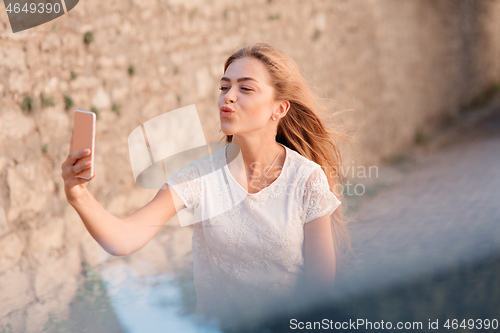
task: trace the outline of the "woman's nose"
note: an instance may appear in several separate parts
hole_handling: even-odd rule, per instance
[[[233,88],[230,88],[229,91],[227,91],[224,97],[226,104],[230,103],[234,103],[236,100],[236,95]]]

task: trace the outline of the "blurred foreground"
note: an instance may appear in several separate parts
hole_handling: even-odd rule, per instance
[[[367,190],[378,189],[376,195],[364,197],[355,221],[350,226],[354,256],[340,274],[336,290],[324,294],[324,298],[297,305],[296,312],[281,314],[279,309],[264,323],[242,323],[237,332],[279,332],[300,331],[299,326],[314,322],[358,322],[363,324],[350,329],[357,332],[368,331],[389,322],[394,326],[399,322],[415,325],[407,331],[429,331],[429,323],[436,323],[440,331],[448,331],[444,325],[455,320],[458,325],[465,319],[465,326],[451,331],[487,331],[485,319],[489,319],[489,330],[493,331],[493,319],[500,320],[500,190],[500,108],[494,106],[478,121],[464,125],[442,137],[424,149],[428,154],[420,154],[421,158],[413,163],[390,165],[380,167],[380,178],[367,185]],[[45,327],[51,332],[218,332],[214,326],[196,324],[188,315],[194,304],[194,291],[189,271],[179,278],[161,276],[145,278],[137,277],[125,267],[111,267],[101,270],[107,288],[110,305],[108,310],[101,302],[101,316],[107,311],[104,320],[88,320],[93,311],[99,313],[99,308],[73,306],[69,321],[49,323]],[[118,281],[116,276],[126,276],[126,280]],[[386,326],[375,331],[390,331]]]

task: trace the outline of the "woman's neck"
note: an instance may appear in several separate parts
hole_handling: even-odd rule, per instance
[[[230,169],[234,176],[242,183],[245,181],[252,184],[260,184],[259,187],[264,187],[273,181],[278,175],[283,166],[286,155],[285,148],[274,140],[265,140],[262,138],[245,139],[233,136],[233,139],[227,150],[227,159],[230,163]],[[264,180],[260,183],[267,171],[267,174]]]
[[[271,164],[282,149],[282,146],[273,139],[269,140],[270,139],[265,140],[262,138],[249,138],[244,139],[233,136],[232,145],[228,151],[228,155],[229,160],[233,159],[241,152],[242,157],[246,167],[249,167],[252,163],[267,166]]]

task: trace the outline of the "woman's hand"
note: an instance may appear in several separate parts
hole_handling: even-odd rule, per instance
[[[79,199],[85,194],[86,188],[86,183],[95,177],[95,172],[92,176],[92,178],[88,179],[77,178],[76,175],[85,170],[89,169],[91,166],[91,160],[83,163],[77,163],[79,159],[90,155],[91,153],[90,149],[84,149],[77,151],[71,152],[63,163],[61,167],[62,171],[62,177],[64,181],[64,186],[67,199],[69,203],[75,202]]]
[[[90,149],[86,149],[70,153],[62,165],[62,177],[64,181],[65,191],[67,199],[79,215],[87,230],[98,243],[109,253],[113,255],[125,255],[136,251],[145,245],[178,210],[182,209],[184,204],[178,196],[174,204],[173,195],[178,195],[167,185],[159,191],[153,200],[126,218],[118,218],[104,209],[87,189],[86,184],[89,180],[75,177],[79,173],[90,168],[90,162],[84,163],[78,161],[91,154]],[[94,173],[91,179],[95,177]]]

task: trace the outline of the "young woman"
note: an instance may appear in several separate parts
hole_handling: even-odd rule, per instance
[[[300,290],[314,291],[329,287],[334,280],[337,263],[342,253],[342,245],[348,245],[348,237],[340,205],[342,180],[340,174],[341,158],[336,139],[346,140],[345,136],[327,129],[318,114],[323,110],[306,84],[298,68],[286,54],[268,44],[258,43],[242,49],[227,58],[220,84],[220,94],[218,105],[220,111],[221,131],[226,135],[226,147],[189,165],[171,176],[150,203],[126,218],[118,218],[107,212],[86,189],[86,181],[74,176],[90,166],[76,161],[91,152],[83,151],[71,153],[61,167],[68,202],[75,208],[89,232],[103,248],[113,255],[126,255],[143,247],[169,219],[182,209],[186,209],[198,219],[194,225],[192,249],[198,313],[219,317],[223,322],[233,318],[254,318],[267,312],[270,304],[277,306]]]

